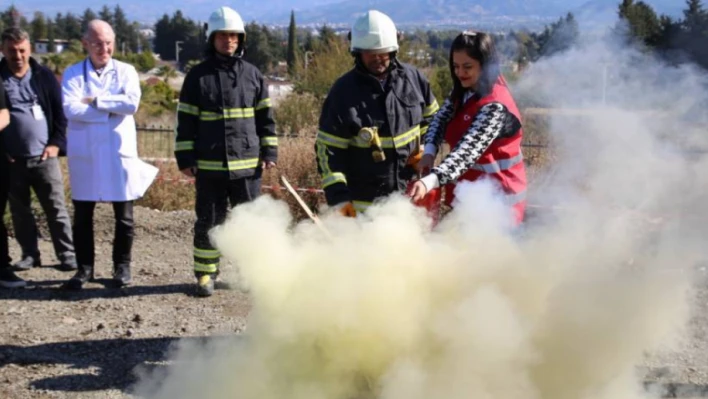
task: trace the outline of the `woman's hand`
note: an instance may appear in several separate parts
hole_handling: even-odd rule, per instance
[[[408,195],[409,195],[414,202],[420,201],[424,198],[428,191],[424,183],[419,180],[413,184],[413,185]]]

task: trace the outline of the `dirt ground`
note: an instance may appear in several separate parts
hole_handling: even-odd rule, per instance
[[[122,289],[104,288],[105,279],[110,277],[112,228],[111,208],[101,204],[96,213],[97,282],[88,284],[82,292],[65,292],[58,287],[73,274],[55,270],[56,260],[45,228],[45,239],[40,242],[44,266],[22,273],[31,283],[25,290],[0,290],[0,398],[130,398],[138,372],[171,365],[167,351],[179,340],[199,340],[239,334],[244,328],[249,307],[248,296],[237,290],[220,289],[210,298],[193,297],[194,278],[191,272],[191,244],[193,216],[189,211],[165,212],[136,207],[135,218],[137,223],[133,265],[134,285]],[[701,289],[698,294],[698,308],[692,324],[690,339],[679,352],[649,357],[640,368],[647,376],[647,381],[657,381],[664,397],[708,397],[707,321],[708,291]],[[13,239],[10,246],[13,259],[19,258],[19,249]],[[705,279],[696,283],[704,288]]]

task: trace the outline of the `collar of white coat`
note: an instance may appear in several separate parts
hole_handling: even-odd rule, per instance
[[[115,59],[111,58],[105,66],[102,71],[100,77],[98,74],[91,61],[89,57],[86,57],[83,64],[83,69],[86,74],[93,72],[94,76],[100,78],[106,74],[106,72],[112,71],[117,69]],[[84,76],[85,80],[89,76]]]

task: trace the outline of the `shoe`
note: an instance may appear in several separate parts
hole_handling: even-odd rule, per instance
[[[33,267],[37,267],[41,266],[41,261],[38,257],[27,256],[12,265],[12,269],[15,271],[25,271],[29,270]]]
[[[204,274],[198,277],[197,295],[201,297],[208,297],[212,295],[214,291],[214,277],[210,274]]]
[[[114,284],[118,287],[122,287],[131,284],[132,281],[130,269],[130,266],[126,265],[124,266],[118,266],[114,267],[113,280]]]
[[[74,276],[66,283],[65,282],[64,288],[71,290],[81,290],[84,284],[88,282],[94,280],[93,266],[86,266],[82,265],[78,270]]]
[[[16,275],[12,269],[8,267],[4,267],[0,269],[0,287],[5,288],[24,288],[27,284],[25,280]]]
[[[75,258],[74,257],[70,257],[61,262],[58,268],[61,271],[74,271],[78,270],[78,266]]]

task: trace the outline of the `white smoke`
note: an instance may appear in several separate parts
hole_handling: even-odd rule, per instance
[[[226,224],[214,231],[214,240],[225,256],[237,265],[253,301],[247,329],[241,338],[182,348],[173,355],[179,361],[163,379],[145,381],[138,390],[151,398],[338,399],[369,398],[394,399],[462,398],[627,399],[646,397],[636,368],[646,354],[676,342],[689,314],[692,270],[696,261],[705,258],[700,245],[706,234],[705,155],[686,155],[686,148],[696,148],[705,141],[693,133],[699,120],[691,110],[705,100],[706,77],[691,67],[673,68],[641,51],[595,42],[535,64],[514,89],[514,95],[545,99],[549,106],[567,111],[551,118],[550,133],[556,160],[530,182],[533,217],[520,229],[509,228],[509,213],[489,183],[460,184],[457,207],[433,230],[422,211],[397,194],[373,207],[365,216],[353,220],[332,215],[322,219],[332,238],[328,238],[309,221],[294,226],[285,203],[265,197],[235,208]],[[610,70],[603,104],[602,75],[606,64]],[[581,116],[568,116],[568,109],[586,109]]]

